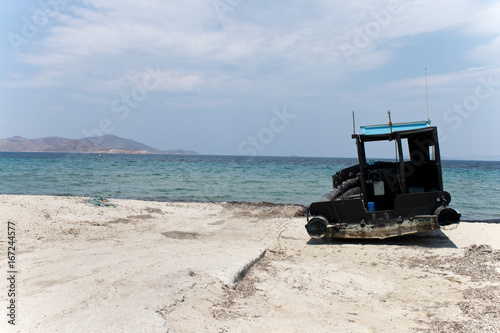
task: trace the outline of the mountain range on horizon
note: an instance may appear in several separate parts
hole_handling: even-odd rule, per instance
[[[127,139],[112,135],[107,134],[101,136],[78,139],[69,139],[61,137],[48,137],[33,139],[29,139],[19,136],[10,137],[0,140],[0,151],[7,152],[53,152],[76,153],[119,153],[142,154],[158,154],[181,155],[199,155],[193,151],[179,149],[173,150],[163,150],[157,149],[133,140]]]

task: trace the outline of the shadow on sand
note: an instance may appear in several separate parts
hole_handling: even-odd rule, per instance
[[[331,238],[315,239],[311,238],[307,243],[309,245],[321,245],[325,246],[338,245],[345,245],[349,244],[356,245],[378,245],[401,246],[415,246],[427,248],[458,248],[440,229],[431,231],[408,235],[382,239],[339,239]]]

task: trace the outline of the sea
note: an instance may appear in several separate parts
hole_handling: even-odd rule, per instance
[[[323,194],[332,189],[331,175],[343,168],[357,164],[356,158],[269,157],[219,156],[191,155],[187,156],[142,154],[88,154],[0,152],[0,194],[71,196],[92,197],[99,195],[110,198],[117,198],[162,201],[215,202],[240,201],[298,204],[306,206],[320,199]],[[444,189],[452,195],[451,206],[461,212],[463,221],[474,221],[500,223],[500,162],[486,161],[458,161],[442,160]]]

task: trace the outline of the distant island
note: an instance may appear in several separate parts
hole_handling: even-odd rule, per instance
[[[70,139],[59,137],[47,137],[35,139],[28,139],[20,136],[16,136],[0,140],[0,151],[5,152],[53,152],[76,153],[114,153],[137,154],[158,154],[181,155],[199,155],[196,152],[187,150],[162,150],[151,147],[133,140],[123,138],[108,134],[100,136],[80,139]]]

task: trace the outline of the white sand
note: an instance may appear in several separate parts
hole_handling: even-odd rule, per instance
[[[0,322],[0,332],[335,332],[408,332],[417,330],[499,332],[500,270],[500,224],[461,223],[457,228],[386,240],[370,241],[311,241],[304,228],[305,218],[293,216],[299,207],[290,206],[202,203],[165,203],[128,200],[111,200],[117,207],[95,207],[86,203],[84,198],[0,195],[2,274],[7,277],[7,221],[16,223],[16,294],[16,326],[7,324],[7,282],[4,278],[0,300],[4,313]],[[265,257],[255,265],[241,282],[235,284],[236,275],[265,252]],[[475,248],[472,244],[492,246]]]

